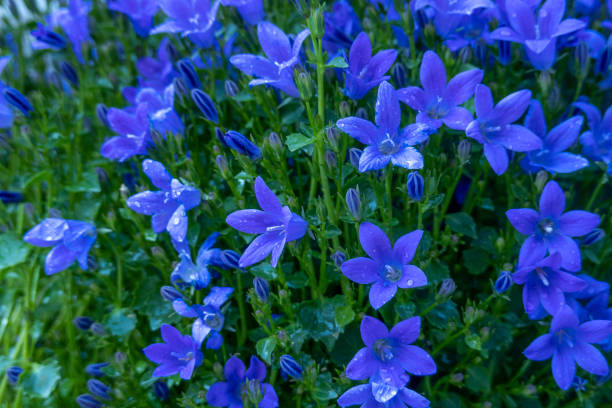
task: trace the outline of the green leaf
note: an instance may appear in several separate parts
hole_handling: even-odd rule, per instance
[[[481,338],[477,335],[472,333],[465,336],[465,341],[468,346],[472,349],[479,351],[483,350],[482,349]]]
[[[315,388],[313,392],[313,398],[318,401],[327,401],[335,398],[338,396],[337,392],[333,388],[333,382],[330,373],[326,372],[321,374],[317,379],[315,383]]]
[[[471,366],[466,369],[466,384],[467,388],[476,393],[488,393],[490,390],[490,384],[489,373],[484,367],[480,366]]]
[[[355,314],[350,305],[344,305],[336,308],[335,311],[335,321],[338,326],[343,327],[352,322],[355,316]]]
[[[31,247],[11,233],[6,233],[1,235],[0,236],[0,270],[2,270],[19,264],[25,261]]]
[[[470,215],[466,213],[460,212],[446,215],[446,221],[452,231],[465,235],[476,240],[477,236],[476,229],[476,225],[473,219]]]
[[[430,196],[424,206],[423,212],[425,212],[438,206],[443,202],[445,195],[443,192],[442,194],[438,194]]]
[[[44,365],[33,363],[29,372],[23,379],[22,385],[27,392],[36,394],[43,398],[48,398],[56,386],[58,381],[60,378],[60,368],[56,360]]]
[[[470,248],[463,251],[462,256],[464,265],[469,273],[473,275],[479,275],[483,273],[490,265],[490,259],[488,253],[478,248]]]
[[[346,62],[345,58],[341,57],[342,56],[338,56],[334,58],[325,66],[328,67],[343,68],[347,68],[348,66],[347,62]]]
[[[299,149],[314,143],[314,139],[303,135],[299,133],[293,133],[287,137],[286,144],[290,151],[295,151]]]
[[[113,335],[121,337],[125,337],[135,328],[136,322],[136,317],[134,313],[128,313],[128,311],[124,309],[115,310],[108,319],[105,324],[105,326]]]
[[[90,192],[97,193],[101,191],[97,174],[94,169],[86,172],[82,174],[82,179],[74,183],[69,184],[64,188],[69,192]]]
[[[266,337],[268,338],[260,339],[256,344],[256,349],[257,353],[268,365],[272,364],[272,354],[277,345],[277,339],[274,337]]]

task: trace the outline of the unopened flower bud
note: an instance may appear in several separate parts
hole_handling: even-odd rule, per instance
[[[217,110],[211,98],[203,91],[199,89],[191,89],[191,95],[192,99],[204,117],[208,120],[214,123],[218,123],[219,119]]]
[[[501,65],[507,65],[511,62],[512,58],[512,43],[509,41],[505,41],[501,40],[503,41],[498,41],[499,54],[498,59]]]
[[[268,301],[269,295],[270,290],[268,282],[263,278],[259,277],[255,277],[253,280],[253,284],[255,292],[255,293],[260,300],[264,303]]]
[[[361,214],[361,203],[360,196],[358,190],[353,188],[349,188],[346,193],[345,198],[347,206],[350,212],[354,219],[359,219]]]
[[[230,98],[234,98],[239,92],[239,89],[237,85],[234,81],[227,79],[224,84],[226,96]]]
[[[458,57],[459,61],[463,64],[469,63],[473,56],[473,51],[471,47],[463,47],[459,52]]]
[[[346,101],[342,101],[339,105],[339,111],[340,117],[347,117],[351,115],[351,113],[350,104]]]
[[[495,291],[500,294],[508,290],[512,285],[513,281],[511,272],[507,271],[503,270],[494,285],[494,287]]]
[[[338,148],[339,133],[336,127],[330,127],[325,130],[325,133],[329,144],[332,149],[337,150]]]
[[[311,36],[315,39],[321,38],[323,37],[325,25],[324,20],[324,13],[322,7],[319,7],[312,13],[311,18]]]
[[[169,394],[169,390],[167,385],[165,381],[161,380],[157,380],[153,385],[153,387],[154,393],[159,400],[163,401],[167,399]]]
[[[161,296],[166,300],[169,301],[173,301],[177,299],[181,299],[182,298],[182,294],[175,288],[171,286],[166,285],[161,287],[160,292]]]
[[[222,155],[218,155],[216,158],[216,164],[222,175],[223,174],[227,174],[228,170],[228,164],[226,158]]]
[[[342,264],[347,260],[346,256],[343,252],[339,251],[338,251],[333,254],[332,255],[332,259],[336,267],[340,268]]]
[[[576,47],[574,51],[574,55],[579,67],[582,74],[584,74],[585,70],[586,70],[589,57],[589,51],[588,44],[584,41],[580,41]]]
[[[65,61],[63,61],[60,65],[60,70],[65,78],[76,88],[80,87],[79,86],[79,80],[78,75],[75,68],[69,63]]]
[[[468,161],[470,156],[471,144],[467,139],[462,139],[459,143],[457,147],[457,156],[461,163],[464,163]]]
[[[104,407],[104,404],[97,399],[92,395],[88,394],[82,394],[82,395],[77,396],[76,401],[79,406],[83,408],[100,408]]]
[[[538,192],[542,191],[548,179],[548,173],[544,170],[540,170],[536,175],[535,181],[535,185]]]
[[[291,355],[285,354],[280,357],[280,366],[281,376],[286,380],[288,376],[296,379],[301,379],[303,370],[301,366]]]
[[[365,108],[361,107],[362,108],[357,109],[356,114],[355,116],[362,119],[367,120],[368,120],[368,114]]]
[[[230,250],[224,250],[221,252],[220,259],[224,268],[229,269],[240,269],[239,263],[240,255],[236,251]]]
[[[106,400],[112,399],[108,393],[111,389],[107,385],[96,379],[91,379],[87,381],[87,386],[89,390],[93,395]]]
[[[12,366],[7,369],[6,373],[8,381],[11,386],[16,386],[19,380],[19,378],[23,370],[21,367],[17,366]]]
[[[124,363],[127,357],[125,353],[120,351],[117,351],[114,355],[115,361],[119,364],[120,364]]]
[[[411,198],[416,201],[422,200],[424,193],[424,185],[425,183],[423,177],[417,172],[411,172],[408,176],[407,187],[408,193]]]
[[[106,375],[101,369],[109,365],[109,363],[105,362],[101,363],[99,363],[89,364],[85,369],[87,374],[94,377],[101,377]]]
[[[307,72],[301,72],[297,75],[297,79],[296,81],[298,89],[300,93],[300,97],[304,100],[308,100],[312,98],[314,94],[314,87],[313,82],[310,76]]]
[[[392,71],[392,77],[394,82],[396,86],[396,88],[403,88],[407,86],[406,70],[404,65],[400,63],[396,63]],[[468,48],[470,47],[466,47],[464,48]]]
[[[92,319],[86,316],[78,316],[73,319],[73,325],[77,328],[82,331],[86,331],[90,329],[91,325],[94,323]]]
[[[605,238],[605,231],[599,228],[595,228],[584,236],[581,241],[582,245],[585,246],[589,246],[594,244]]]
[[[96,116],[100,122],[101,123],[105,126],[109,128],[110,128],[110,125],[107,118],[108,110],[108,108],[102,103],[98,103],[95,110]]]
[[[362,150],[361,150],[357,148],[352,148],[350,149],[349,150],[349,161],[358,171],[359,167],[360,158],[362,154]]]
[[[279,136],[276,132],[271,132],[268,137],[268,141],[270,145],[274,150],[278,151],[282,151],[283,149],[283,145],[281,140]]]
[[[330,170],[333,170],[337,165],[337,157],[335,153],[331,151],[326,151],[324,155],[324,159],[326,163]]]
[[[181,75],[187,86],[190,90],[197,89],[201,88],[201,82],[198,76],[194,66],[191,60],[187,58],[185,58],[177,62],[177,68]]]
[[[90,331],[95,335],[101,337],[106,336],[107,332],[103,325],[97,322],[94,322],[90,327]]]
[[[437,296],[438,297],[440,298],[450,296],[456,289],[456,285],[453,279],[451,278],[447,278],[442,281]]]

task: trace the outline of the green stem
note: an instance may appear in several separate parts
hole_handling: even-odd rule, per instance
[[[447,190],[443,204],[439,214],[435,217],[434,224],[434,239],[438,239],[439,235],[441,223],[447,211],[451,201],[453,195],[462,174],[463,168],[463,164],[461,164],[457,170],[455,178],[452,183],[450,188]]]
[[[385,214],[385,223],[388,229],[388,235],[391,240],[393,239],[392,230],[392,222],[393,216],[392,211],[392,167],[388,165],[386,169],[385,182],[385,192],[387,203]]]
[[[603,186],[607,180],[607,173],[604,171],[602,175],[598,181],[594,191],[593,192],[590,199],[586,206],[585,211],[589,211]]]
[[[239,343],[238,344],[239,348],[243,346],[246,340],[247,336],[247,325],[246,327],[247,318],[245,308],[243,292],[242,275],[238,270],[237,275],[237,293],[238,303],[240,315],[240,334],[238,338]]]

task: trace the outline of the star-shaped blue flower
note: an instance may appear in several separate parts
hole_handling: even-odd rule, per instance
[[[202,364],[203,355],[200,349],[203,338],[198,338],[195,332],[193,336],[183,335],[177,329],[170,325],[166,324],[162,324],[161,329],[161,336],[165,343],[158,343],[152,344],[144,348],[143,351],[146,357],[153,362],[160,365],[153,371],[153,377],[164,377],[173,375],[178,373],[181,378],[186,380],[190,379],[196,367]]]

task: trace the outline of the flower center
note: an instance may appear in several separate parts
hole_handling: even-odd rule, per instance
[[[219,331],[222,327],[224,322],[224,318],[222,314],[218,312],[205,310],[203,313],[203,320],[206,325],[212,329]]]
[[[381,362],[387,362],[393,359],[394,357],[393,351],[393,347],[389,344],[388,339],[383,338],[375,341],[372,347],[375,354]]]
[[[178,360],[186,362],[188,362],[192,359],[194,358],[194,353],[191,351],[185,354],[176,352],[174,352],[169,353]]]
[[[275,226],[271,226],[266,228],[266,232],[270,232],[279,231],[283,229],[284,227],[284,225],[277,225]]]
[[[571,348],[574,346],[574,336],[572,332],[569,331],[572,329],[565,328],[557,331],[554,335],[559,345],[564,344],[565,344]]]
[[[389,133],[385,133],[385,139],[382,140],[378,145],[378,149],[380,153],[390,155],[390,154],[394,154],[399,148],[399,146],[394,142]]]
[[[555,229],[555,226],[554,221],[549,218],[544,218],[538,222],[538,230],[544,235],[549,235],[553,233]]]
[[[548,286],[551,284],[550,283],[548,279],[548,274],[544,268],[539,267],[537,268],[536,269],[536,273],[544,285],[544,286]]]
[[[387,265],[384,266],[383,273],[383,278],[388,281],[394,283],[398,281],[401,277],[402,275],[402,271],[387,264]]]

